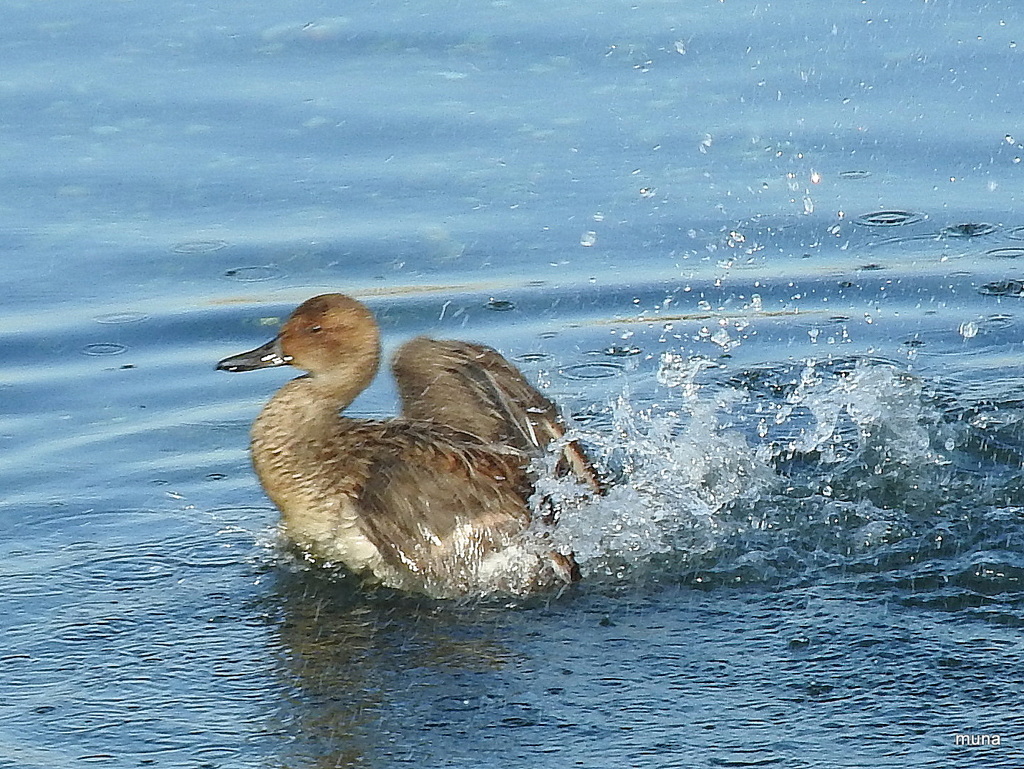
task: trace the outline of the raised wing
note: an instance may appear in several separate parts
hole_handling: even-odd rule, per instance
[[[565,427],[554,404],[534,388],[517,369],[495,350],[483,345],[419,337],[405,344],[397,351],[392,364],[404,415],[407,419],[435,422],[478,437],[482,442],[510,447],[533,455],[565,435]],[[603,493],[603,484],[581,446],[574,440],[563,446],[560,470],[570,472],[598,493]]]

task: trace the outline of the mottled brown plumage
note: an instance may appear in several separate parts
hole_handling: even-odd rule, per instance
[[[402,403],[402,416],[385,421],[352,419],[339,415],[377,374],[380,355],[379,329],[367,307],[345,295],[331,294],[310,298],[292,314],[276,338],[261,348],[220,361],[220,370],[239,371],[290,364],[309,372],[287,383],[266,405],[252,427],[252,462],[265,490],[281,512],[285,534],[316,561],[344,563],[351,570],[392,587],[444,598],[500,590],[521,594],[579,577],[572,555],[559,553],[521,536],[530,523],[530,460],[565,432],[555,406],[528,383],[518,370],[493,349],[468,343],[417,338],[403,345],[394,356],[393,369]],[[599,492],[601,486],[583,450],[574,442],[565,444],[560,465]]]

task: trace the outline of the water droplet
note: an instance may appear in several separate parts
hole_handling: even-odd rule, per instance
[[[978,324],[972,321],[960,323],[959,330],[960,335],[965,339],[971,339],[977,336],[979,332]]]
[[[710,335],[710,341],[723,349],[727,351],[739,346],[740,342],[732,339],[727,329],[720,328]]]

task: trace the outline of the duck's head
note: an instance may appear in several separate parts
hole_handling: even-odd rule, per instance
[[[307,371],[315,377],[332,378],[339,376],[350,381],[370,382],[376,372],[379,360],[379,329],[371,312],[361,302],[341,294],[323,294],[307,300],[292,313],[275,338],[258,348],[223,359],[217,365],[218,370],[236,372],[288,365]]]

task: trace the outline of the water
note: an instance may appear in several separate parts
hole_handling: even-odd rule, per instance
[[[726,2],[403,4],[165,5],[5,3],[2,137],[5,367],[0,375],[0,515],[3,519],[0,767],[469,766],[1019,766],[1024,495],[1021,381],[1024,218],[1017,214],[1024,135],[1013,110],[1021,85],[1021,9],[1009,2]],[[562,541],[576,549],[586,580],[560,595],[456,604],[361,589],[343,576],[314,573],[284,554],[246,455],[246,427],[286,372],[228,376],[212,371],[217,359],[264,341],[296,303],[324,289],[359,295],[378,313],[389,346],[422,332],[496,345],[557,399],[616,485],[607,499],[588,503],[554,477],[543,488],[563,501]],[[383,378],[353,406],[363,416],[393,413],[394,389]],[[999,745],[957,746],[956,735],[983,735]]]

